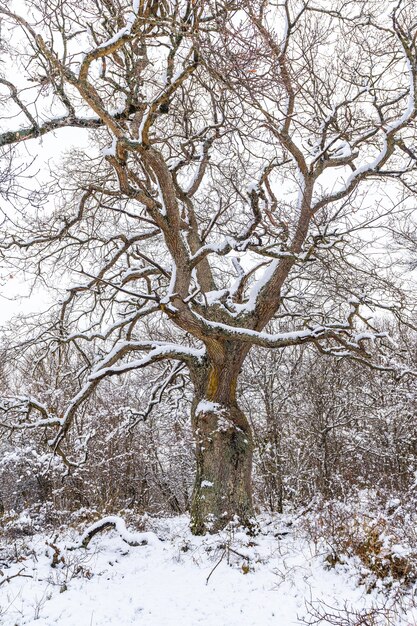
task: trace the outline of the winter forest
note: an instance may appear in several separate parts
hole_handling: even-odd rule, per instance
[[[123,626],[290,626],[295,624],[349,626],[417,626],[417,4],[411,0],[0,0],[0,625]]]

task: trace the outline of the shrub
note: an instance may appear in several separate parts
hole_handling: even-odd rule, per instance
[[[417,573],[416,500],[406,493],[401,500],[367,490],[357,492],[356,497],[351,497],[344,501],[338,500],[325,501],[318,497],[301,524],[307,531],[319,550],[323,550],[323,556],[328,568],[340,565],[354,564],[361,583],[365,584],[369,591],[375,588],[408,588],[417,581]]]

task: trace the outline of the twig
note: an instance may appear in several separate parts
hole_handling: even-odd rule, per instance
[[[219,560],[210,572],[206,580],[206,585],[208,585],[209,580],[212,575],[218,566],[219,566],[227,552],[227,548],[225,548]]]
[[[9,582],[13,579],[17,577],[20,577],[33,578],[33,576],[28,574],[23,574],[21,573],[25,570],[24,569],[23,567],[19,572],[13,575],[6,577],[4,580],[0,581],[0,585],[1,587],[4,583]]]

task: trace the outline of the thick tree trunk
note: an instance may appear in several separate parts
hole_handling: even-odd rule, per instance
[[[232,520],[247,527],[253,527],[252,487],[251,480],[253,445],[252,435],[246,418],[237,406],[227,406],[208,402],[204,400],[197,405],[194,418],[194,429],[196,441],[196,458],[197,470],[192,499],[191,514],[191,527],[194,534],[212,533],[222,529]]]

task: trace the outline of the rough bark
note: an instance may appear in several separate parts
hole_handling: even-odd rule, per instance
[[[237,406],[215,405],[216,409],[199,411],[194,416],[194,429],[196,441],[196,461],[197,469],[191,508],[191,526],[194,534],[201,534],[217,532],[233,521],[250,528],[253,524],[252,488],[251,479],[253,444],[252,434],[246,418]]]
[[[236,522],[248,528],[253,528],[252,480],[251,480],[253,448],[253,438],[249,422],[237,404],[235,395],[238,370],[236,360],[230,359],[220,369],[210,367],[209,373],[202,384],[197,385],[196,392],[205,390],[205,393],[196,393],[193,408],[193,428],[196,445],[196,475],[191,506],[191,527],[194,534],[214,533],[222,529],[231,521]]]

